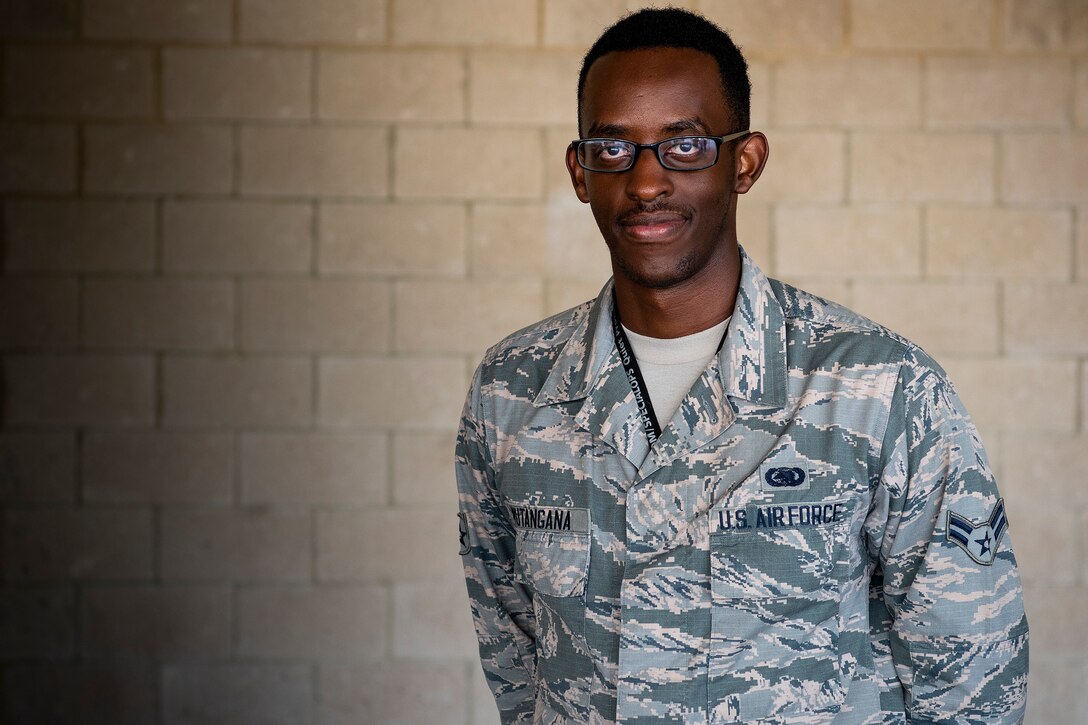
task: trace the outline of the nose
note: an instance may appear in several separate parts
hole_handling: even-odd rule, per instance
[[[655,152],[650,149],[641,149],[633,166],[626,174],[626,190],[629,198],[645,202],[652,201],[662,196],[669,196],[672,192],[671,172],[662,166]]]

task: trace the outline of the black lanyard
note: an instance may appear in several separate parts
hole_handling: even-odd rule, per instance
[[[651,447],[660,436],[661,428],[652,405],[646,384],[628,339],[619,320],[615,298],[613,298],[612,317],[612,324],[617,351],[635,398],[642,421],[642,425]]]
[[[617,351],[635,398],[642,422],[642,426],[651,447],[660,436],[662,430],[657,418],[650,398],[648,389],[629,341],[619,320],[617,304],[613,293],[612,325]],[[724,343],[728,326],[717,346],[716,353],[720,351]]]

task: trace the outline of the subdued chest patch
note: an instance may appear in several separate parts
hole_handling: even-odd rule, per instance
[[[947,513],[946,538],[961,548],[976,562],[988,566],[992,564],[1002,537],[1008,527],[1003,500],[999,498],[987,520],[977,523],[966,517],[951,510]]]
[[[510,520],[516,528],[520,530],[581,533],[589,533],[589,510],[584,508],[519,505],[509,505]]]
[[[810,478],[805,466],[799,463],[786,462],[781,464],[771,465],[764,463],[760,468],[760,490],[765,493],[793,490],[810,490]]]

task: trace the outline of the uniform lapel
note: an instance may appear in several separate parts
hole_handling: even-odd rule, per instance
[[[585,316],[579,321],[534,402],[535,407],[582,400],[582,404],[573,419],[576,426],[608,444],[630,461],[636,469],[649,452],[649,443],[641,427],[641,420],[631,387],[619,359],[610,325],[612,306],[612,280],[605,285]]]
[[[736,303],[721,350],[711,361],[662,432],[661,437],[640,467],[639,477],[644,478],[660,468],[699,449],[720,436],[732,425],[736,417],[736,409],[730,398],[745,400],[761,405],[782,406],[786,401],[786,377],[785,322],[782,308],[764,274],[741,248],[742,268]]]

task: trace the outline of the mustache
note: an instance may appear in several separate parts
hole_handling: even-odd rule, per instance
[[[624,212],[617,217],[617,221],[622,224],[632,220],[638,217],[654,214],[666,213],[676,215],[686,219],[691,218],[690,210],[665,203],[641,204]]]

